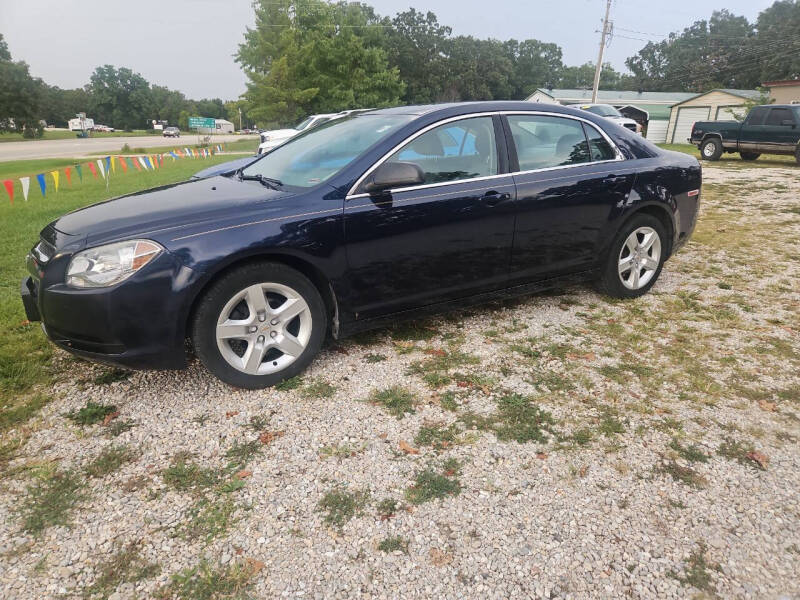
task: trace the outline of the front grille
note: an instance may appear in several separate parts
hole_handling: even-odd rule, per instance
[[[41,264],[47,263],[54,255],[56,251],[54,246],[42,238],[31,251],[36,260]]]

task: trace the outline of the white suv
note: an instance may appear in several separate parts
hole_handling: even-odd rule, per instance
[[[302,132],[317,126],[341,115],[337,113],[331,113],[329,114],[319,114],[309,116],[294,128],[264,131],[260,135],[261,143],[256,154],[262,154],[274,148]]]
[[[637,133],[641,134],[642,127],[634,120],[624,116],[613,106],[606,104],[584,104],[580,105],[574,105],[571,107],[576,107],[606,118]]]

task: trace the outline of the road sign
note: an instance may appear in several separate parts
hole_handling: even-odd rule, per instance
[[[189,128],[208,128],[212,129],[215,128],[215,119],[213,118],[193,117],[189,117]]]

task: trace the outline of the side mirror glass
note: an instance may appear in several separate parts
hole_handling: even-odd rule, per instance
[[[364,190],[369,193],[379,192],[394,188],[417,185],[424,183],[424,173],[422,169],[418,164],[410,162],[389,162],[383,164],[376,169],[364,184]]]

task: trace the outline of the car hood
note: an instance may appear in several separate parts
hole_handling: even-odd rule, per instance
[[[69,236],[84,237],[88,245],[148,235],[158,240],[160,232],[170,232],[201,223],[232,219],[250,206],[294,195],[288,192],[273,190],[253,181],[243,182],[234,177],[217,176],[212,178],[193,180],[138,192],[97,204],[67,214],[50,224],[54,229]]]
[[[231,173],[247,165],[255,160],[257,156],[250,155],[245,157],[237,159],[209,167],[198,172],[191,177],[194,179],[201,179],[226,173]]]

